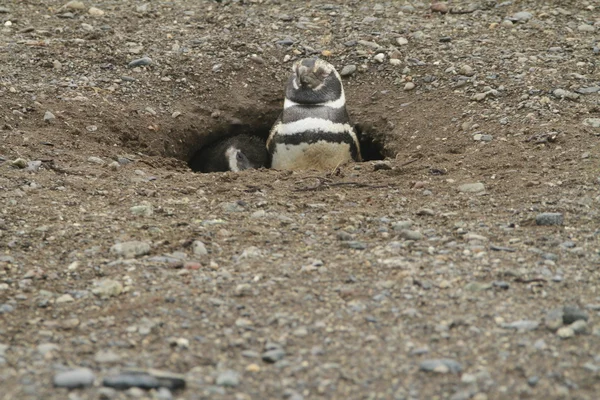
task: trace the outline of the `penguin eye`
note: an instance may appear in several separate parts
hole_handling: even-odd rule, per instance
[[[242,161],[244,158],[244,156],[241,151],[240,153],[239,150],[236,154],[236,158],[238,161]]]

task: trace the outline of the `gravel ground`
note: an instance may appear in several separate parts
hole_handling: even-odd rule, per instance
[[[417,1],[173,1],[17,1],[0,4],[0,398],[9,399],[453,399],[597,399],[600,392],[600,69],[600,7],[595,1],[459,1],[433,5]],[[318,54],[343,72],[349,112],[361,129],[369,161],[326,172],[285,172],[265,170],[207,174],[194,173],[187,165],[199,149],[224,135],[243,132],[264,136],[282,106],[283,90],[293,60]]]

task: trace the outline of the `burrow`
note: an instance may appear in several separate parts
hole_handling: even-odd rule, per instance
[[[186,119],[185,126],[174,126],[170,129],[168,142],[172,144],[164,147],[163,156],[178,158],[186,163],[190,169],[196,172],[202,172],[201,150],[207,146],[236,135],[245,134],[255,136],[266,142],[271,128],[281,111],[281,107],[258,108],[245,105],[238,108],[232,106],[229,112],[215,115],[214,113],[209,117],[203,116],[194,121],[193,116]],[[381,160],[387,157],[394,157],[390,150],[385,148],[385,134],[375,131],[370,123],[357,123],[353,120],[359,138],[362,156],[364,161]]]

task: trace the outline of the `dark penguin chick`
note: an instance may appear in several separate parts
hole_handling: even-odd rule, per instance
[[[248,169],[264,167],[268,166],[268,152],[266,151],[264,141],[257,137],[248,135],[241,134],[215,143],[205,147],[199,152],[192,162],[192,169],[202,172],[219,172],[230,171],[237,172]]]
[[[267,147],[272,156],[272,168],[292,170],[313,169],[323,170],[332,169],[348,161],[361,161],[360,148],[356,133],[350,121],[346,108],[344,91],[340,76],[333,66],[324,60],[314,58],[300,60],[294,64],[293,70],[286,87],[283,111],[272,128],[267,143]]]

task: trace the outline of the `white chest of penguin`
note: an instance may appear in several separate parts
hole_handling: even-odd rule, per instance
[[[321,170],[332,169],[346,162],[361,160],[359,144],[346,110],[345,97],[340,76],[332,65],[321,59],[303,59],[294,64],[293,73],[288,82],[283,110],[279,118],[272,128],[267,143],[267,147],[272,156],[272,168],[291,170],[316,169]]]

